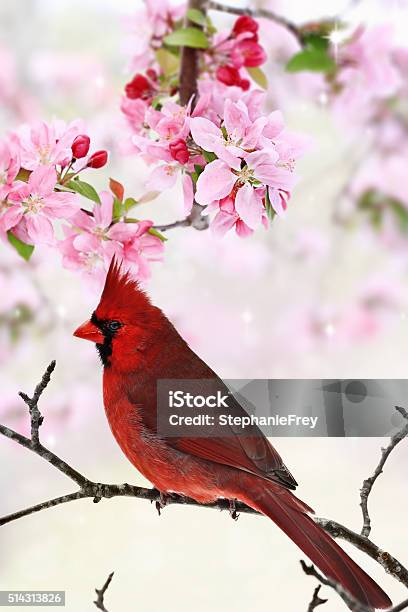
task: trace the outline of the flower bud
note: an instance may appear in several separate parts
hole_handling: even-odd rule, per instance
[[[99,150],[92,154],[89,159],[86,167],[98,169],[101,168],[106,165],[108,157],[108,154],[106,150]]]
[[[223,83],[228,86],[240,86],[241,77],[238,69],[231,65],[223,65],[218,68],[216,72],[216,76],[217,80]]]
[[[71,147],[72,152],[74,158],[79,159],[85,157],[88,153],[90,145],[90,140],[89,136],[85,135],[78,135],[74,140]]]
[[[247,15],[239,16],[234,25],[232,32],[236,35],[249,32],[253,34],[257,40],[257,33],[259,26],[257,22],[251,17]]]
[[[148,79],[144,75],[140,74],[136,74],[134,78],[125,86],[125,90],[126,96],[130,99],[148,98],[152,92],[152,88],[150,83]]]
[[[179,162],[180,164],[184,164],[188,162],[189,158],[189,152],[185,140],[180,138],[175,140],[169,144],[169,150],[172,158]]]
[[[241,60],[245,67],[257,67],[264,63],[267,59],[265,51],[262,46],[252,40],[242,40],[237,46],[237,51],[241,56]]]

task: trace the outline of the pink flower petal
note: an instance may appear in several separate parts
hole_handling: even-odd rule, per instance
[[[0,218],[0,227],[5,231],[11,229],[17,225],[21,219],[23,215],[23,211],[22,207],[18,206],[12,206],[8,207]]]
[[[221,211],[215,216],[215,217],[211,223],[210,228],[214,234],[219,237],[223,237],[235,224],[238,219],[238,215],[234,213],[235,214],[231,214]]]
[[[184,206],[184,210],[185,214],[190,213],[193,205],[194,200],[194,196],[193,183],[191,177],[187,174],[183,174],[183,188]]]
[[[57,218],[69,218],[79,211],[80,202],[78,194],[73,194],[66,192],[53,192],[43,199],[45,205],[44,210],[49,216]]]
[[[245,184],[238,190],[235,201],[235,208],[240,217],[250,229],[255,229],[260,224],[262,217],[263,209],[262,200],[255,192],[252,186],[248,184]]]
[[[195,117],[190,120],[190,127],[193,140],[206,151],[213,152],[215,151],[214,147],[217,148],[222,140],[224,140],[221,130],[213,123],[207,119],[202,117]]]
[[[26,216],[27,232],[34,244],[39,243],[47,244],[52,245],[55,243],[53,226],[50,220],[45,216],[41,214],[30,214]]]
[[[96,225],[102,228],[108,228],[112,221],[113,207],[113,195],[107,191],[103,191],[98,195],[100,196],[101,204],[95,204],[93,211]]]
[[[199,204],[206,205],[211,204],[214,200],[218,200],[228,195],[231,191],[236,181],[237,177],[231,171],[227,164],[221,160],[214,160],[205,167],[203,172],[200,175],[197,182],[196,200]]]
[[[170,188],[174,186],[176,182],[177,177],[178,166],[171,164],[168,165],[162,165],[154,169],[145,185],[148,190],[162,191]]]
[[[28,180],[28,184],[31,190],[31,193],[36,194],[42,196],[46,196],[50,194],[53,190],[57,181],[57,176],[54,167],[48,166],[38,166],[31,174]]]

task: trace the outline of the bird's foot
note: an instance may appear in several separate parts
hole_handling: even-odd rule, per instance
[[[156,499],[155,504],[155,506],[159,516],[161,516],[161,511],[168,505],[169,501],[172,496],[170,493],[163,492],[158,490],[159,495],[159,499]]]
[[[230,499],[229,502],[229,513],[231,517],[234,521],[237,521],[240,515],[239,514],[236,509],[236,499]]]

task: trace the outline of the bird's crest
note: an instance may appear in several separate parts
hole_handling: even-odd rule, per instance
[[[123,269],[123,264],[114,257],[113,257],[110,264],[101,298],[96,311],[97,316],[102,319],[121,318],[131,319],[153,308],[148,297],[140,287],[137,281],[131,277],[129,271]]]

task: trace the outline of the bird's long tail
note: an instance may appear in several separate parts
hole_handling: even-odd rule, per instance
[[[256,509],[274,521],[326,576],[338,582],[363,604],[376,609],[384,609],[389,607],[393,604],[387,595],[337,544],[321,527],[317,525],[307,513],[311,511],[309,507],[298,499],[289,491],[279,486],[266,484],[258,479],[251,478],[251,483],[244,495],[240,497],[244,502]]]

